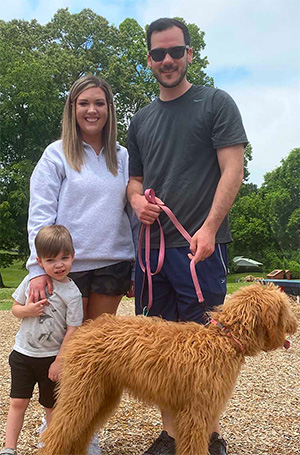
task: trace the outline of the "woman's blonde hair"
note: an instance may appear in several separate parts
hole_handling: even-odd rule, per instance
[[[104,91],[106,99],[108,112],[107,120],[102,132],[103,148],[103,152],[105,156],[107,168],[113,175],[117,175],[118,165],[117,161],[116,140],[117,135],[116,120],[116,116],[111,87],[105,80],[92,75],[86,75],[79,79],[72,85],[64,108],[62,124],[62,142],[63,150],[69,165],[79,173],[84,162],[84,152],[80,130],[76,120],[76,102],[79,95],[86,90],[93,87],[99,87]]]

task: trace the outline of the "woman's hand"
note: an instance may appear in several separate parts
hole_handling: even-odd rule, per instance
[[[47,275],[42,275],[34,278],[30,280],[29,293],[32,297],[33,302],[37,302],[40,300],[46,299],[47,298],[46,293],[46,287],[49,294],[52,294],[53,290],[53,286],[52,279]]]

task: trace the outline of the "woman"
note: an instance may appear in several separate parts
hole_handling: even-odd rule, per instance
[[[51,224],[64,224],[69,230],[73,238],[75,250],[75,258],[70,276],[75,282],[83,294],[84,315],[85,319],[93,319],[105,312],[115,313],[122,297],[130,288],[131,272],[135,256],[132,225],[138,226],[126,198],[126,188],[128,181],[128,157],[127,150],[116,142],[116,117],[111,89],[107,82],[92,75],[87,75],[76,81],[71,89],[65,105],[62,124],[62,139],[51,144],[46,148],[31,177],[29,217],[28,226],[31,255],[27,263],[31,280],[31,290],[35,301],[45,297],[45,286],[50,294],[52,290],[52,281],[37,264],[34,243],[34,238],[41,227]]]

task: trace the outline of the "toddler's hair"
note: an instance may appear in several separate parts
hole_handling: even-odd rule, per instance
[[[39,259],[47,257],[54,257],[58,255],[61,251],[65,254],[74,254],[74,248],[72,238],[70,233],[66,227],[62,225],[51,225],[41,228],[36,236],[35,240],[35,244],[37,255]]]

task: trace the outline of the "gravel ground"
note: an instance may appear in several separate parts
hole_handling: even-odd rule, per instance
[[[221,424],[225,439],[228,441],[228,455],[295,455],[300,453],[300,330],[291,338],[292,346],[289,351],[281,350],[247,359],[240,376],[233,396],[221,419]],[[160,415],[157,409],[145,406],[124,394],[120,408],[99,433],[103,455],[140,455],[161,431]],[[1,311],[0,316],[0,447],[3,447],[6,417],[9,402],[10,374],[7,359],[12,348],[19,323],[9,311]],[[38,453],[37,448],[38,435],[36,431],[41,424],[42,412],[35,393],[26,414],[22,432],[20,436],[18,453],[24,455]],[[133,314],[133,303],[129,300],[120,302],[119,315]],[[293,307],[300,324],[300,304],[293,300]]]

